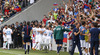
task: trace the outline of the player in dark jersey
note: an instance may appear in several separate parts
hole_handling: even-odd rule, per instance
[[[90,55],[93,55],[93,49],[95,46],[95,55],[99,55],[99,49],[98,51],[99,45],[99,38],[100,30],[98,28],[98,24],[97,23],[93,23],[92,22],[91,27],[89,34],[89,40],[87,41],[90,41],[90,47],[91,45],[90,50]]]
[[[30,22],[27,22],[27,25],[23,28],[23,32],[22,32],[24,35],[24,39],[23,37],[24,41],[24,43],[25,55],[27,53],[26,44],[28,45],[28,54],[29,54],[30,42],[31,42],[30,38],[31,40],[30,33],[30,32],[32,28],[30,26]]]

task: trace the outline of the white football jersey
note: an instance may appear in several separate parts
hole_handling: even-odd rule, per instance
[[[4,32],[8,29],[5,28],[4,27],[3,32],[6,33]],[[3,33],[3,37],[5,37],[5,35]]]
[[[51,30],[47,30],[46,29],[45,34],[48,34],[45,36],[50,37],[51,37],[52,33],[52,31]]]
[[[33,33],[34,35],[36,32],[36,27],[34,27],[33,29],[32,27]]]
[[[39,31],[38,33],[39,29],[40,28],[35,28],[36,32],[36,35],[39,35]]]
[[[45,32],[46,29],[44,28],[40,28],[42,29],[40,30]],[[43,35],[43,34],[42,33],[42,35]]]
[[[6,30],[5,31],[7,38],[11,38],[12,31],[13,30],[9,28]]]
[[[49,30],[49,35],[47,36],[51,36],[53,32],[54,31]]]

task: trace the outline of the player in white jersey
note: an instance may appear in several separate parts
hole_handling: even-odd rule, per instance
[[[10,48],[9,47],[12,42],[12,36],[11,38],[12,32],[13,34],[11,27],[10,29],[10,24],[7,29],[6,31],[5,29],[5,34],[6,34],[8,46],[8,51]]]
[[[46,30],[44,25],[42,25],[41,32],[41,43],[43,43],[44,37],[43,39],[43,34],[45,31]]]
[[[32,30],[32,36],[31,34],[32,40],[32,47],[33,45],[32,49],[35,50],[36,44],[35,40],[36,36],[36,28],[34,24]]]
[[[48,27],[45,31],[43,36],[44,40],[44,43],[49,43],[49,50],[52,50],[52,44],[51,46],[52,42],[51,44],[51,38],[52,32],[50,27]]]
[[[40,35],[41,37],[40,32],[41,32],[39,26],[40,25],[38,25],[35,30],[36,30],[36,39],[35,40],[36,44],[35,48],[38,50],[40,50],[40,44],[39,43],[41,42],[40,38],[41,40]]]
[[[49,35],[48,35],[50,38],[49,50],[52,50],[52,42],[53,36],[52,38],[53,30],[52,32],[51,27],[49,27]]]
[[[40,44],[43,43],[43,34],[45,30],[44,26],[40,26],[39,31],[39,36],[38,40],[39,40],[38,46],[38,50],[42,49],[41,48]]]
[[[7,49],[6,48],[7,37],[5,35],[5,30],[7,29],[7,25],[5,25],[3,29],[3,42],[4,40],[3,45],[3,49]]]

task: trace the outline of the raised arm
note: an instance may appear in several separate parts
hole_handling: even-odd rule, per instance
[[[63,32],[65,31],[70,32],[72,30],[68,29],[62,28]]]

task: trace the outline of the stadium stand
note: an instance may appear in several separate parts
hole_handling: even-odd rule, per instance
[[[31,1],[25,0],[0,0],[0,25],[11,18],[13,16],[16,14],[17,14],[26,8],[34,3],[35,3],[36,0],[31,0],[33,1],[29,0]]]

